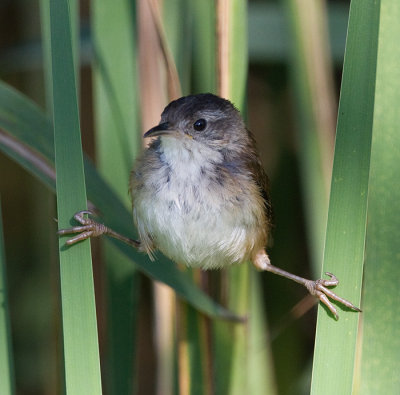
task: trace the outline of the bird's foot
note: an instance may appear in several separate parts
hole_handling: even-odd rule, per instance
[[[325,274],[331,278],[327,279],[320,279],[315,281],[306,279],[298,276],[272,265],[268,256],[265,250],[261,250],[253,257],[253,263],[258,269],[267,271],[285,277],[305,286],[311,294],[320,300],[329,309],[336,319],[338,319],[338,315],[337,310],[329,298],[340,303],[349,308],[355,311],[361,312],[360,309],[347,300],[337,295],[326,287],[335,287],[339,282],[335,275],[328,272]]]
[[[66,242],[67,245],[72,245],[80,241],[86,240],[91,237],[97,237],[104,234],[108,234],[109,230],[105,225],[99,223],[88,217],[85,217],[85,215],[94,215],[93,211],[87,210],[83,210],[78,212],[74,215],[74,219],[82,225],[66,229],[62,229],[57,232],[58,235],[64,235],[78,233],[76,236],[69,238]]]
[[[331,278],[329,279],[319,279],[315,281],[309,280],[305,283],[306,288],[309,290],[310,294],[314,296],[320,300],[324,304],[325,304],[334,316],[336,320],[339,318],[338,315],[337,310],[329,299],[329,298],[340,303],[349,308],[356,311],[361,312],[361,310],[349,301],[337,295],[326,287],[333,287],[337,286],[339,282],[336,276],[332,273],[326,272],[325,274]]]

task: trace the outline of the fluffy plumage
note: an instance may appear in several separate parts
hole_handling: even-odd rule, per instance
[[[162,113],[160,125],[151,130],[146,134],[158,136],[137,162],[131,175],[130,189],[132,196],[134,220],[138,229],[143,250],[151,255],[156,248],[176,262],[205,269],[216,268],[249,260],[266,245],[271,221],[271,212],[267,189],[268,182],[257,153],[252,135],[246,128],[239,113],[230,102],[210,94],[203,94],[184,97],[169,104]],[[206,120],[204,130],[196,130],[194,124],[199,120]]]

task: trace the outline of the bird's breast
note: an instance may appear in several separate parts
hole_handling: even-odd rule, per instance
[[[164,138],[158,157],[159,164],[153,168],[157,169],[145,179],[141,191],[133,191],[134,211],[139,232],[147,232],[159,250],[176,262],[203,268],[212,268],[243,261],[260,238],[254,206],[240,184],[236,185],[228,173],[221,174],[221,155],[206,147],[197,146],[189,141],[181,141],[175,142],[173,138]]]

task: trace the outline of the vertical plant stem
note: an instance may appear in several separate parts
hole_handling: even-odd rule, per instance
[[[360,370],[360,380],[357,384],[355,393],[366,395],[381,393],[386,394],[396,394],[400,389],[400,341],[399,330],[400,326],[399,285],[400,267],[399,263],[400,255],[399,239],[400,235],[400,188],[399,177],[400,135],[399,131],[400,119],[399,105],[400,101],[400,49],[397,41],[400,36],[400,3],[395,0],[380,0],[380,11],[375,96],[373,119],[373,130],[368,202],[368,219],[365,268],[363,294],[362,335]]]
[[[340,280],[340,295],[359,306],[360,299],[364,257],[367,211],[367,202],[375,94],[376,60],[378,43],[379,11],[379,4],[373,0],[367,1],[353,0],[351,4],[340,100],[328,219],[324,258],[323,271],[333,272]],[[322,306],[319,306],[315,347],[311,394],[351,394],[353,389],[357,334],[360,314],[346,311],[341,312],[339,321],[335,323]]]
[[[70,227],[72,214],[86,207],[86,196],[78,111],[69,10],[69,3],[65,0],[50,0],[50,21],[53,88],[53,111],[57,193],[58,223],[60,228]],[[63,330],[66,394],[101,394],[101,380],[93,281],[91,261],[90,243],[89,239],[71,248],[65,248],[65,238],[59,238]]]

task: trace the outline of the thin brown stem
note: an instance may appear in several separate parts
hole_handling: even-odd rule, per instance
[[[163,24],[163,20],[161,14],[161,9],[160,3],[156,0],[150,0],[149,3],[154,22],[157,32],[166,68],[167,74],[167,81],[168,95],[169,101],[174,100],[182,96],[182,94],[179,77],[177,69],[172,53],[170,49],[165,31]]]

